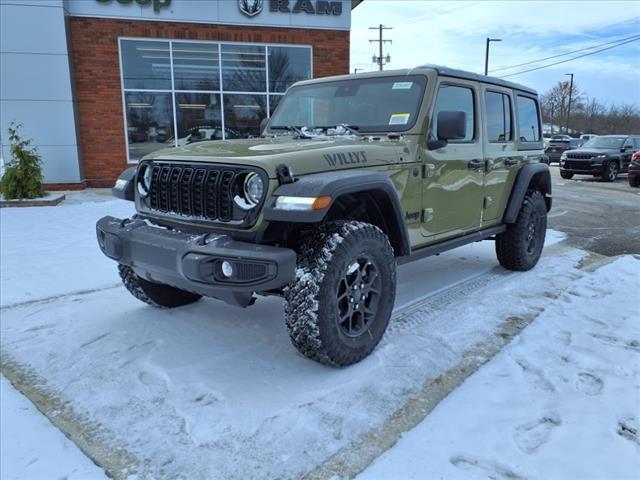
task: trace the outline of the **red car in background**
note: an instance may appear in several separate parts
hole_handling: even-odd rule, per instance
[[[628,169],[628,182],[631,187],[640,187],[640,151],[633,153]]]

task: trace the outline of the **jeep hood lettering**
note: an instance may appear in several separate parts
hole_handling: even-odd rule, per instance
[[[340,137],[319,140],[309,139],[299,139],[281,136],[282,137],[200,142],[177,148],[162,149],[146,156],[143,160],[154,160],[233,164],[259,167],[266,171],[270,178],[276,178],[276,169],[278,165],[287,164],[296,176],[326,171],[393,164],[400,162],[400,154],[407,145],[404,140],[371,140],[367,137],[348,138]]]

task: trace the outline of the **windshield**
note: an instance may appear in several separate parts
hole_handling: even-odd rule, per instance
[[[626,137],[595,137],[588,141],[582,146],[585,148],[589,148],[612,149],[617,149],[621,148],[624,141],[625,141]]]
[[[415,124],[427,81],[426,77],[419,75],[355,79],[313,84],[294,87],[285,95],[271,119],[270,128],[279,129],[290,127],[326,128],[347,125],[360,131],[406,131]]]

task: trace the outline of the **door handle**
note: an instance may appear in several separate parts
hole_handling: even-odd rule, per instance
[[[507,158],[509,159],[505,159],[504,164],[507,166],[511,166],[515,165],[519,163],[519,160],[515,159]]]
[[[485,164],[484,160],[477,159],[473,159],[468,162],[468,167],[469,169],[478,170],[484,169],[485,165]]]

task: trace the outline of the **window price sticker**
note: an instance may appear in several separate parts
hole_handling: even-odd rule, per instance
[[[397,82],[393,83],[392,88],[394,90],[402,90],[411,89],[413,82]]]
[[[389,125],[404,125],[408,123],[411,114],[409,113],[402,113],[398,114],[392,114],[389,121]]]

